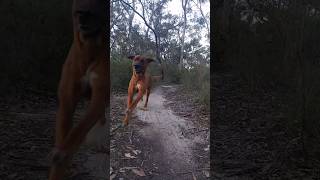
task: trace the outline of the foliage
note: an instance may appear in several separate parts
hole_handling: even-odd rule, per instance
[[[126,91],[132,74],[131,61],[125,57],[113,56],[111,58],[111,69],[110,67],[111,73],[110,72],[111,86],[112,84],[111,90],[115,90]]]
[[[182,74],[181,77],[181,81],[188,90],[192,92],[196,95],[196,100],[197,100],[201,103],[209,107],[210,101],[210,71],[209,67],[202,65],[201,65],[189,70],[185,69]]]
[[[290,106],[289,118],[287,123],[291,132],[302,139],[303,148],[306,154],[311,154],[316,155],[315,149],[319,149],[320,143],[316,139],[320,139],[320,122],[316,120],[320,117],[320,110],[318,112],[320,87],[317,79],[320,79],[319,53],[318,48],[320,44],[320,37],[319,30],[320,26],[319,3],[316,1],[295,1],[291,0],[269,1],[246,1],[220,1],[215,3],[216,11],[215,10],[216,26],[219,26],[214,33],[216,35],[217,59],[232,66],[235,71],[249,82],[252,88],[257,88],[264,84],[281,86],[286,88],[287,94],[291,97]],[[307,142],[314,142],[308,145]]]

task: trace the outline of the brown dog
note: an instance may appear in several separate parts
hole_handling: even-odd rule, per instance
[[[146,110],[151,88],[152,86],[152,82],[157,79],[163,79],[163,70],[161,66],[161,71],[162,75],[160,76],[152,76],[147,72],[147,68],[150,62],[154,62],[155,60],[138,55],[135,56],[129,56],[128,58],[132,60],[132,65],[133,73],[129,84],[128,91],[127,108],[125,117],[123,121],[123,125],[128,125],[129,120],[131,116],[133,110],[137,105],[140,100],[142,100],[144,94],[146,94],[146,100],[144,105],[144,109]],[[136,99],[133,102],[133,99],[134,93],[136,89],[138,90],[138,94]]]
[[[104,127],[108,125],[105,118],[105,111],[109,101],[109,61],[106,54],[107,48],[106,26],[107,20],[106,1],[102,0],[74,0],[72,9],[73,21],[73,43],[64,64],[58,90],[58,94],[59,106],[56,118],[55,141],[55,147],[49,155],[52,160],[52,164],[49,177],[50,180],[62,180],[64,177],[72,156],[77,150],[88,134],[91,129],[98,129],[92,127]],[[77,125],[73,127],[72,119],[75,107],[80,98],[87,95],[90,99],[87,111],[85,115]]]

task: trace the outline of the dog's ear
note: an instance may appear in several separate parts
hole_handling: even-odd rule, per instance
[[[126,58],[133,60],[135,57],[136,56],[129,56]]]
[[[150,58],[146,58],[146,60],[148,63],[156,61],[154,59]]]

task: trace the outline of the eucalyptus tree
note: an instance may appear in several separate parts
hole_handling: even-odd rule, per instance
[[[120,2],[124,5],[122,6],[126,6],[136,13],[143,21],[147,27],[149,29],[153,32],[155,43],[156,54],[156,58],[161,64],[160,39],[159,33],[161,26],[161,22],[163,14],[164,5],[169,1],[167,0],[152,1],[148,0],[138,0],[141,9],[139,12],[138,8],[133,7],[132,4],[124,0],[120,0]],[[148,31],[146,31],[146,36],[148,36]]]

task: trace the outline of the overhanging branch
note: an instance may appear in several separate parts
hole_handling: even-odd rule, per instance
[[[145,17],[145,16],[140,14],[133,6],[126,2],[122,0],[120,0],[122,4],[124,4],[128,6],[130,8],[140,17],[141,17],[145,24],[149,29],[151,29],[154,34],[156,42],[156,57],[158,60],[161,65],[160,55],[159,46],[158,37],[157,33],[154,28],[152,28],[150,24],[147,21]],[[144,14],[144,9],[142,4],[141,3],[143,10],[143,14]]]

